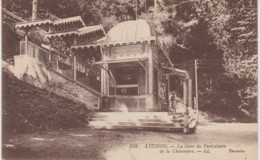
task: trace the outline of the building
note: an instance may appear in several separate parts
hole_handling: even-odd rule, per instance
[[[121,118],[116,119],[120,125],[122,121],[131,122],[132,118],[136,118],[149,117],[147,121],[154,122],[154,118],[161,121],[151,125],[157,125],[157,127],[184,128],[186,133],[189,128],[194,128],[198,120],[190,115],[196,115],[198,107],[193,103],[191,80],[188,73],[183,70],[175,69],[170,59],[166,48],[160,42],[148,23],[144,20],[127,21],[117,24],[107,34],[101,25],[95,26],[86,26],[80,17],[72,17],[68,18],[55,20],[38,20],[27,22],[18,23],[15,28],[25,30],[25,40],[21,49],[21,56],[15,58],[17,63],[25,59],[28,63],[26,56],[35,59],[37,63],[30,60],[31,66],[39,68],[40,72],[36,74],[48,75],[51,70],[53,80],[57,83],[65,83],[65,80],[59,81],[59,75],[95,94],[97,98],[92,99],[94,106],[99,113],[114,113]],[[183,108],[182,113],[173,113],[169,111],[169,78],[172,74],[177,75],[182,77],[183,85]],[[40,27],[46,30],[46,36],[49,40],[49,51],[43,50],[27,41],[27,33],[30,29]],[[62,41],[69,47],[70,56],[65,56],[60,53],[54,52],[52,45],[52,41],[56,38]],[[90,63],[86,64],[81,62],[85,60],[78,56],[81,54],[95,57]],[[179,122],[173,114],[181,115],[182,122],[175,124],[173,121]],[[90,79],[88,72],[89,70],[98,73]],[[150,122],[143,124],[138,123],[133,126],[139,125],[149,127]],[[81,93],[76,93],[87,103],[90,101],[79,95]],[[109,122],[111,120],[107,119],[103,121]],[[47,77],[46,83],[50,77]],[[128,113],[126,116],[123,112]],[[51,67],[47,66],[51,63]]]

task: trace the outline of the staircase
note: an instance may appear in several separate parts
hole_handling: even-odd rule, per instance
[[[182,113],[176,113],[172,115],[170,115],[166,112],[96,112],[93,116],[89,124],[91,126],[95,128],[114,129],[125,129],[123,128],[130,129],[128,128],[141,129],[180,129],[184,128],[184,114]]]

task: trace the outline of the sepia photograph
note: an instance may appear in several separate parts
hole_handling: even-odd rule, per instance
[[[202,160],[258,160],[258,47],[257,26],[258,0],[252,0],[2,0],[2,62],[2,88],[1,129],[2,133],[1,158],[7,160]]]

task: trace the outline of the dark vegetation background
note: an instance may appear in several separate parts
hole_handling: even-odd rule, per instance
[[[244,116],[248,116],[248,122],[256,121],[257,117],[257,21],[257,0],[220,0],[216,1],[206,0],[157,0],[156,17],[154,15],[154,0],[137,0],[138,10],[137,9],[138,18],[146,19],[150,25],[155,31],[160,40],[164,42],[169,51],[172,60],[176,65],[176,67],[188,69],[192,72],[194,68],[193,61],[196,59],[201,59],[198,72],[199,82],[199,104],[201,110],[228,117],[233,116],[238,120]],[[136,0],[131,0],[39,0],[39,18],[57,17],[62,18],[81,15],[87,25],[103,24],[106,31],[116,24],[123,21],[136,19]],[[2,3],[4,8],[26,19],[31,19],[32,0],[3,0]],[[18,42],[21,38],[11,31],[7,26],[3,26],[3,58],[7,58],[18,53]]]

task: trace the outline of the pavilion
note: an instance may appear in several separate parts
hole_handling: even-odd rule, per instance
[[[81,84],[93,92],[100,97],[100,102],[97,108],[99,112],[132,112],[147,113],[149,116],[151,112],[158,115],[162,115],[162,119],[167,119],[167,123],[171,124],[171,117],[166,115],[169,111],[169,93],[170,75],[177,75],[182,77],[183,87],[183,101],[184,111],[182,112],[185,122],[178,127],[189,128],[189,109],[195,109],[196,105],[196,100],[192,98],[192,83],[188,73],[186,71],[174,68],[174,64],[170,60],[168,51],[165,47],[158,39],[155,33],[146,21],[142,19],[122,22],[116,25],[106,34],[102,25],[91,26],[87,26],[80,16],[73,17],[53,20],[49,19],[17,23],[15,28],[25,31],[24,51],[20,54],[25,54],[46,64],[51,63],[55,64],[54,70],[74,82]],[[49,51],[39,52],[28,48],[29,44],[27,34],[30,30],[35,28],[39,28],[45,31],[45,36],[49,41]],[[65,43],[68,49],[70,54],[66,55],[59,53],[59,57],[57,57],[57,52],[54,53],[53,42],[57,39]],[[95,57],[87,64],[81,62],[85,59],[77,55],[83,55]],[[89,80],[88,69],[98,74],[93,78]],[[101,86],[96,88],[94,86]]]
[[[118,24],[111,29],[103,39],[82,45],[74,45],[71,47],[73,51],[81,50],[87,48],[96,47],[100,47],[101,56],[101,60],[95,62],[95,64],[101,66],[101,95],[104,97],[102,102],[101,111],[120,111],[124,107],[127,111],[158,112],[168,111],[169,98],[169,75],[174,74],[181,75],[184,79],[184,93],[183,97],[186,106],[192,106],[191,83],[189,76],[186,72],[174,68],[166,48],[162,45],[149,25],[145,20],[140,19],[135,21],[126,21]]]

